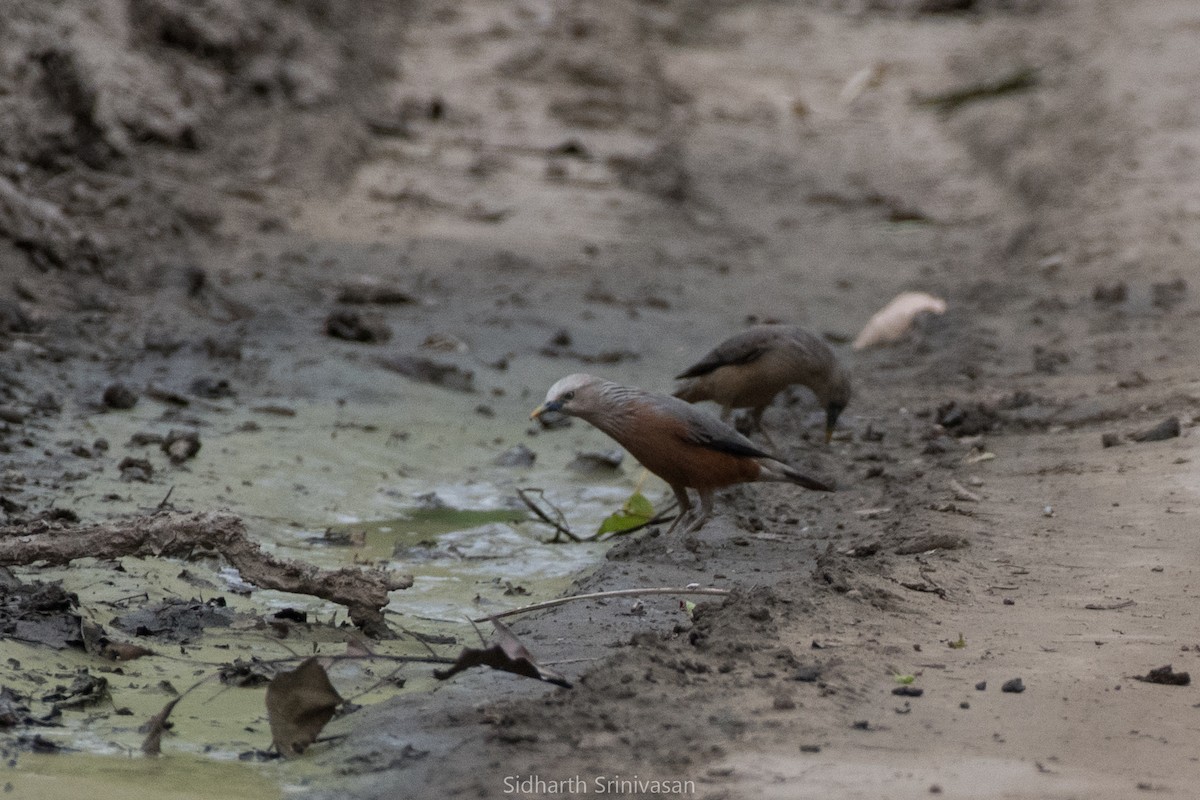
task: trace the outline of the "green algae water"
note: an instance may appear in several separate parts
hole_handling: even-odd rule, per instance
[[[105,757],[80,753],[61,755],[24,753],[10,759],[0,771],[0,784],[7,796],[24,800],[64,800],[69,797],[84,800],[232,800],[269,800],[284,796],[278,777],[269,770],[238,762],[179,756],[150,759],[142,757]]]
[[[587,534],[628,495],[633,482],[625,473],[576,480],[559,469],[573,447],[568,437],[547,438],[538,450],[554,454],[555,463],[515,470],[492,463],[502,444],[524,436],[523,421],[485,436],[461,419],[467,411],[440,397],[418,406],[438,413],[411,417],[399,428],[390,407],[362,404],[291,403],[288,414],[215,404],[191,420],[203,443],[195,459],[172,466],[154,444],[136,445],[135,433],[163,434],[182,425],[150,404],[126,413],[92,414],[70,421],[70,428],[107,443],[112,456],[80,462],[78,473],[55,505],[70,508],[88,522],[151,512],[166,498],[177,511],[226,509],[242,516],[250,536],[273,555],[331,569],[352,565],[380,567],[414,576],[411,589],[394,592],[384,614],[400,638],[367,643],[380,660],[335,660],[327,668],[339,694],[365,707],[405,691],[427,691],[436,684],[429,664],[395,664],[388,657],[441,655],[452,659],[462,647],[480,644],[470,618],[558,596],[603,554],[604,544],[547,544],[552,530],[536,523],[515,494],[520,486],[538,486]],[[32,717],[52,716],[49,698],[84,674],[104,684],[102,697],[58,712],[53,725],[20,730],[62,751],[46,755],[13,745],[1,786],[20,798],[64,798],[86,791],[89,798],[260,798],[280,796],[304,780],[305,759],[265,763],[240,760],[270,746],[262,682],[222,683],[217,671],[233,662],[268,662],[310,655],[341,656],[362,640],[346,622],[345,609],[320,599],[249,588],[219,558],[184,562],[125,557],[118,562],[78,561],[62,568],[14,570],[23,581],[59,581],[79,598],[78,614],[115,638],[149,647],[154,653],[128,662],[108,662],[75,648],[53,649],[34,641],[4,641],[0,684],[29,699]],[[136,608],[172,600],[222,604],[223,623],[181,639],[141,637],[118,626]],[[174,710],[159,758],[141,755],[145,721],[199,681]],[[115,465],[127,454],[149,460],[154,471],[150,482],[124,480]],[[306,616],[307,622],[273,623],[271,615],[284,609]],[[329,736],[354,720],[352,714],[327,725]]]

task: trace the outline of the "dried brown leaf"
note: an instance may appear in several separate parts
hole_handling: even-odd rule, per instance
[[[309,657],[293,671],[280,673],[267,684],[266,704],[273,741],[280,754],[288,758],[300,754],[314,741],[331,718],[342,699],[332,685],[324,668],[316,659]]]
[[[455,663],[445,670],[434,670],[434,678],[445,680],[462,671],[478,666],[484,666],[543,681],[571,689],[571,683],[561,674],[539,664],[530,652],[508,627],[496,619],[491,619],[497,633],[491,645],[486,648],[464,648]]]

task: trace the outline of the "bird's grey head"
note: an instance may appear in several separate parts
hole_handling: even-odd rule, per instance
[[[578,373],[564,377],[551,386],[543,403],[531,413],[531,418],[536,418],[547,412],[553,411],[573,416],[587,418],[606,407],[602,389],[606,382],[597,377],[582,373]]]
[[[830,440],[838,419],[850,400],[852,392],[851,383],[848,375],[844,369],[837,367],[832,378],[826,387],[823,399],[826,405],[826,443]]]

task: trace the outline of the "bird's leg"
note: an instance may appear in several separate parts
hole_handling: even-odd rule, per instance
[[[689,535],[697,533],[708,521],[713,516],[713,505],[714,493],[712,489],[698,490],[700,501],[700,508],[699,512],[685,530],[685,534]]]
[[[672,486],[679,508],[679,513],[666,532],[668,535],[689,515],[691,508],[691,504],[685,487],[679,486]]]
[[[768,432],[762,424],[762,416],[767,406],[759,406],[752,410],[751,415],[752,429],[758,431],[766,442],[771,450],[777,452],[777,446]]]

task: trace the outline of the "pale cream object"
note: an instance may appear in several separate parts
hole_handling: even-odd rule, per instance
[[[853,343],[853,349],[859,350],[881,344],[891,343],[901,338],[908,332],[917,316],[926,312],[941,314],[946,310],[945,300],[923,292],[903,292],[897,296],[878,312],[872,316]]]

